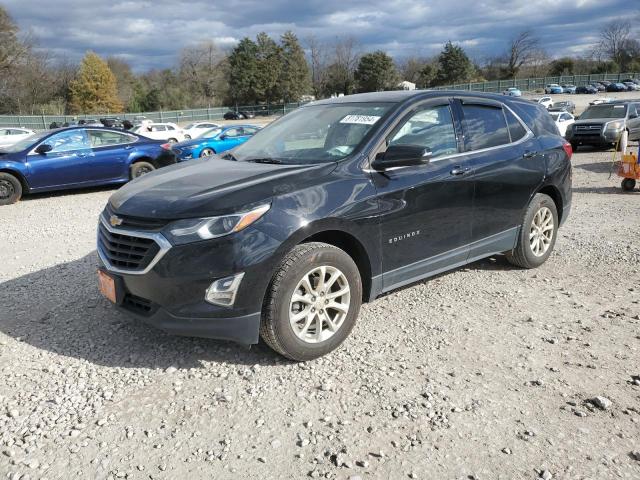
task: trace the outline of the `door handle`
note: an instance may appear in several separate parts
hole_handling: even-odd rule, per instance
[[[523,158],[527,159],[532,158],[536,156],[536,153],[532,151],[527,151],[523,154]]]
[[[471,167],[467,167],[455,166],[450,172],[451,175],[458,176],[463,175],[471,171]]]

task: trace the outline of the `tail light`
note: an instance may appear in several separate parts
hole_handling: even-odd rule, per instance
[[[563,148],[567,155],[569,160],[571,160],[573,152],[573,150],[571,145],[568,141],[563,144]]]
[[[171,150],[171,143],[165,143],[160,145],[161,147],[162,148],[166,150]]]

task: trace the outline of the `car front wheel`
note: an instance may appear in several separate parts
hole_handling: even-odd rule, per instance
[[[357,267],[352,258],[343,250],[328,244],[314,242],[297,245],[284,259],[272,280],[264,303],[260,331],[261,338],[274,350],[284,356],[296,361],[308,361],[324,355],[338,348],[354,327],[359,312],[362,299],[362,289],[361,278]]]
[[[0,205],[7,205],[15,203],[22,197],[22,185],[19,179],[10,173],[0,172]]]
[[[538,193],[533,197],[525,213],[516,246],[512,251],[507,253],[507,259],[514,265],[524,268],[536,268],[545,262],[553,250],[556,240],[559,223],[557,208],[552,198],[545,194]]]
[[[202,150],[200,154],[200,157],[209,157],[215,155],[215,151],[213,149],[209,148],[206,148]]]

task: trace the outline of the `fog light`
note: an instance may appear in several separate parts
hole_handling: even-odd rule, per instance
[[[234,304],[237,291],[244,276],[244,272],[235,275],[216,280],[210,285],[205,294],[205,301],[215,305],[230,307]]]

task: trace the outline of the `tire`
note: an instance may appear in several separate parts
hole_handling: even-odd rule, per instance
[[[617,151],[620,152],[626,152],[628,144],[628,134],[629,132],[625,130],[626,131],[623,131],[619,140],[617,144]]]
[[[529,269],[538,267],[545,262],[553,250],[557,237],[559,222],[556,206],[552,198],[547,195],[538,193],[534,196],[525,212],[515,248],[506,254],[508,261],[516,266]],[[545,228],[549,226],[548,219],[551,215],[551,232]],[[536,224],[541,225],[545,230],[541,231]],[[540,239],[537,243],[535,239]]]
[[[359,312],[362,299],[362,284],[358,268],[351,257],[341,249],[328,244],[314,242],[298,245],[286,255],[272,279],[264,301],[260,331],[261,337],[273,350],[294,361],[309,361],[322,356],[338,348],[354,327]],[[344,292],[347,286],[347,292],[335,297],[336,303],[346,307],[346,311],[325,307],[334,301],[321,298],[327,293]],[[325,282],[337,275],[336,279],[326,292],[318,287],[317,281],[321,274],[320,268],[325,268]],[[293,302],[294,293],[306,301]],[[305,278],[312,289],[308,291],[303,285]],[[291,318],[297,314],[303,314],[297,322]],[[330,319],[336,325],[335,330],[330,328]]]
[[[134,179],[151,172],[156,169],[154,165],[148,162],[144,161],[140,161],[132,164],[130,174],[131,179]]]
[[[176,143],[179,141],[175,138],[170,138],[166,141],[168,141],[168,143]]]
[[[22,196],[23,190],[20,180],[12,174],[4,172],[0,172],[0,206],[13,204],[19,201]]]
[[[636,180],[632,178],[624,178],[621,183],[621,187],[623,191],[633,191],[636,185]]]
[[[215,155],[217,153],[211,148],[204,148],[200,153],[199,157],[201,158],[203,157],[207,157]]]
[[[191,138],[191,136],[187,134],[184,135],[185,140],[190,140]]]

